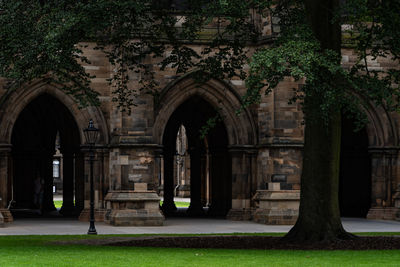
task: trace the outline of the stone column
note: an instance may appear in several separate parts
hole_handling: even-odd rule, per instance
[[[81,152],[77,152],[75,158],[75,208],[77,213],[80,213],[84,208],[85,183],[84,162],[84,154]]]
[[[252,211],[251,208],[251,199],[252,191],[256,191],[252,187],[253,180],[256,179],[256,174],[253,170],[254,163],[253,156],[256,152],[254,148],[250,146],[236,146],[229,149],[232,159],[232,206],[231,210],[227,213],[227,218],[233,220],[250,220]]]
[[[201,156],[202,152],[199,147],[195,147],[189,150],[190,158],[191,173],[190,192],[190,196],[191,200],[190,205],[187,211],[190,215],[199,215],[204,214],[204,212],[201,201]]]
[[[159,209],[160,201],[156,191],[158,184],[158,176],[159,164],[158,160],[161,146],[154,144],[123,144],[118,144],[118,155],[116,152],[117,148],[113,149],[111,162],[116,162],[110,167],[112,178],[121,181],[121,186],[118,190],[113,189],[109,190],[105,198],[107,209],[105,215],[105,222],[118,226],[132,226],[137,225],[148,226],[163,225],[164,218]],[[168,174],[168,168],[173,168],[173,155],[165,155],[166,161],[171,163],[166,164]],[[166,190],[166,194],[173,193],[173,185],[171,190]],[[167,200],[166,204],[171,202]],[[173,202],[173,194],[172,196],[172,204]]]
[[[179,197],[184,197],[182,198],[190,197],[190,157],[186,150],[185,153],[182,157],[182,161],[181,178],[179,189]]]
[[[208,184],[208,174],[207,157],[207,153],[202,153],[200,162],[201,174],[201,202],[202,206],[204,206],[208,204],[208,196],[207,192],[208,192],[207,188]]]
[[[154,177],[153,179],[154,189],[160,197],[161,196],[163,195],[164,172],[164,170],[163,163],[164,165],[163,153],[162,149],[157,149],[155,150],[154,161]]]
[[[98,170],[102,168],[98,166],[104,163],[100,160],[99,153],[98,148],[95,148],[94,152],[93,171],[93,179],[94,185],[93,183],[95,193],[94,198],[95,217],[95,221],[104,221],[104,216],[106,211],[99,204],[99,176],[100,174]],[[84,173],[84,208],[81,212],[79,216],[79,221],[89,221],[90,197],[90,166],[88,149],[85,145],[81,150],[84,154],[85,161],[84,168],[85,166]]]
[[[43,210],[46,211],[55,211],[56,209],[54,205],[53,198],[53,156],[55,152],[50,150],[47,150],[42,153],[42,169],[43,173],[42,173],[44,181],[43,196]]]
[[[398,154],[399,150],[397,148],[388,147],[384,148],[370,148],[369,151],[371,154],[371,176],[372,182],[371,189],[372,187],[371,198],[371,207],[367,215],[367,219],[385,219],[394,220],[396,217],[397,210],[394,206],[394,198],[396,187],[396,172],[397,174],[396,166],[398,158]]]
[[[232,176],[231,172],[232,168],[230,155],[226,149],[215,149],[210,151],[210,171],[211,193],[211,205],[209,210],[209,214],[220,216],[225,216],[231,208],[232,196]]]
[[[12,174],[11,169],[12,171],[11,156],[11,144],[0,144],[0,217],[4,218],[0,219],[3,223],[12,222],[13,218],[11,213],[8,208],[10,201],[12,201]]]
[[[67,151],[63,150],[65,151],[61,151],[63,155],[62,162],[63,160],[63,204],[59,212],[65,216],[69,216],[74,214],[74,208],[75,210],[74,203],[74,155],[71,151]]]
[[[162,208],[164,214],[168,214],[173,212],[177,210],[177,209],[174,202],[174,193],[173,195],[174,189],[174,155],[171,151],[171,153],[165,153],[164,156],[164,179],[163,194],[164,198]]]

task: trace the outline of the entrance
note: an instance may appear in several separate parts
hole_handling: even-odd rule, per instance
[[[221,216],[225,216],[231,207],[232,193],[231,162],[231,158],[228,152],[228,140],[226,128],[224,124],[221,120],[216,120],[205,137],[201,137],[200,131],[210,118],[214,118],[218,112],[207,102],[202,98],[198,96],[193,96],[187,100],[176,109],[170,117],[164,131],[163,140],[163,145],[164,149],[163,188],[164,199],[162,209],[167,216],[177,214],[177,208],[174,202],[174,197],[179,187],[179,180],[175,178],[177,173],[177,168],[176,164],[177,158],[181,161],[184,156],[186,169],[178,171],[184,175],[189,175],[183,179],[190,182],[190,204],[184,214],[196,216],[202,215]],[[189,165],[190,171],[186,170]]]
[[[371,160],[368,151],[368,146],[369,142],[367,132],[365,127],[355,133],[355,125],[353,121],[349,119],[344,115],[342,118],[342,131],[341,154],[340,169],[339,192],[339,203],[341,216],[346,217],[361,217],[365,218],[371,205]]]
[[[13,203],[11,211],[15,217],[26,216],[34,214],[49,214],[57,210],[53,200],[53,192],[62,192],[62,206],[59,212],[65,216],[78,215],[83,208],[83,181],[83,157],[80,151],[80,140],[79,129],[72,115],[63,103],[50,95],[44,93],[28,104],[20,114],[14,126],[12,134],[12,160],[13,164],[12,171],[12,195]]]

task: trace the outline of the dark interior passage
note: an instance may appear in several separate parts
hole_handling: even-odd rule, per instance
[[[163,136],[164,156],[164,200],[162,208],[165,215],[174,215],[177,210],[173,200],[176,185],[174,177],[174,158],[177,154],[176,143],[178,131],[183,125],[185,129],[188,143],[188,152],[190,163],[190,204],[186,214],[195,216],[204,215],[225,216],[228,211],[231,207],[232,192],[231,183],[231,159],[227,149],[228,143],[228,139],[225,126],[221,120],[217,120],[215,124],[209,131],[206,137],[201,138],[200,129],[207,124],[208,119],[213,118],[217,115],[216,110],[207,102],[199,96],[194,96],[187,100],[177,108],[171,116],[168,122]],[[207,206],[207,213],[204,206]]]
[[[83,171],[76,167],[82,165],[83,158],[80,154],[80,141],[79,130],[75,121],[72,115],[66,107],[59,100],[49,95],[45,94],[38,97],[28,104],[20,114],[14,126],[12,136],[12,147],[13,169],[12,168],[13,185],[12,194],[14,202],[12,211],[16,212],[19,210],[39,209],[44,213],[56,210],[53,201],[53,157],[56,151],[55,147],[57,134],[59,134],[60,148],[62,154],[63,174],[63,205],[60,212],[64,215],[70,215],[77,214],[83,207],[83,191],[81,187],[83,180]],[[41,205],[39,205],[38,198],[38,191],[41,191],[40,199]],[[75,206],[74,199],[77,201]]]
[[[340,169],[339,192],[339,200],[341,216],[348,217],[366,217],[371,204],[371,162],[368,150],[368,135],[365,127],[355,133],[355,126],[354,122],[345,116],[342,116],[342,132],[341,155]]]

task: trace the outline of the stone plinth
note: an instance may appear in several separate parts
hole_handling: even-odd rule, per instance
[[[397,187],[396,192],[393,197],[394,199],[394,206],[396,210],[395,213],[395,220],[400,221],[400,184],[398,184]]]
[[[13,222],[13,217],[9,209],[0,209],[0,215],[2,215],[4,223],[9,223]]]
[[[257,190],[254,200],[259,203],[253,215],[253,220],[258,223],[280,225],[291,225],[295,223],[297,219],[299,211],[300,195],[300,190]]]
[[[105,199],[107,202],[107,211],[105,217],[105,222],[115,226],[162,226],[164,221],[164,217],[161,213],[159,207],[160,199],[155,191],[139,190],[131,191],[133,190],[122,190],[120,191],[111,191],[106,195]]]
[[[384,220],[398,220],[396,214],[398,213],[399,209],[400,208],[390,207],[373,207],[368,211],[367,218],[367,219]]]

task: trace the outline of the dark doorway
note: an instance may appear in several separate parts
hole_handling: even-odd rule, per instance
[[[355,132],[356,127],[353,121],[344,115],[342,118],[342,131],[341,154],[340,169],[339,192],[339,200],[341,216],[346,217],[366,217],[371,204],[371,162],[368,150],[368,144],[369,144],[367,132],[365,127]]]
[[[83,158],[80,153],[80,137],[78,127],[72,115],[62,102],[47,94],[38,97],[28,104],[20,114],[14,126],[12,135],[13,179],[13,187],[12,192],[14,203],[11,209],[15,217],[33,214],[32,210],[37,210],[39,215],[46,214],[56,211],[53,199],[55,164],[55,154],[58,149],[61,153],[62,157],[58,159],[62,165],[63,186],[61,214],[66,215],[77,215],[83,207]],[[41,191],[40,198],[37,192]]]
[[[174,161],[179,151],[177,151],[177,137],[179,130],[184,127],[187,140],[188,163],[190,166],[190,204],[184,215],[200,216],[204,215],[213,216],[225,216],[231,207],[232,192],[231,169],[231,158],[228,152],[228,138],[225,126],[221,120],[217,120],[206,136],[202,138],[200,132],[201,128],[206,125],[208,120],[216,116],[217,112],[211,105],[198,95],[190,98],[180,105],[171,116],[168,122],[163,136],[164,156],[164,181],[163,188],[164,200],[162,209],[166,215],[177,215],[177,209],[174,203],[174,190],[177,186],[174,177]],[[182,211],[178,214],[182,215]]]

